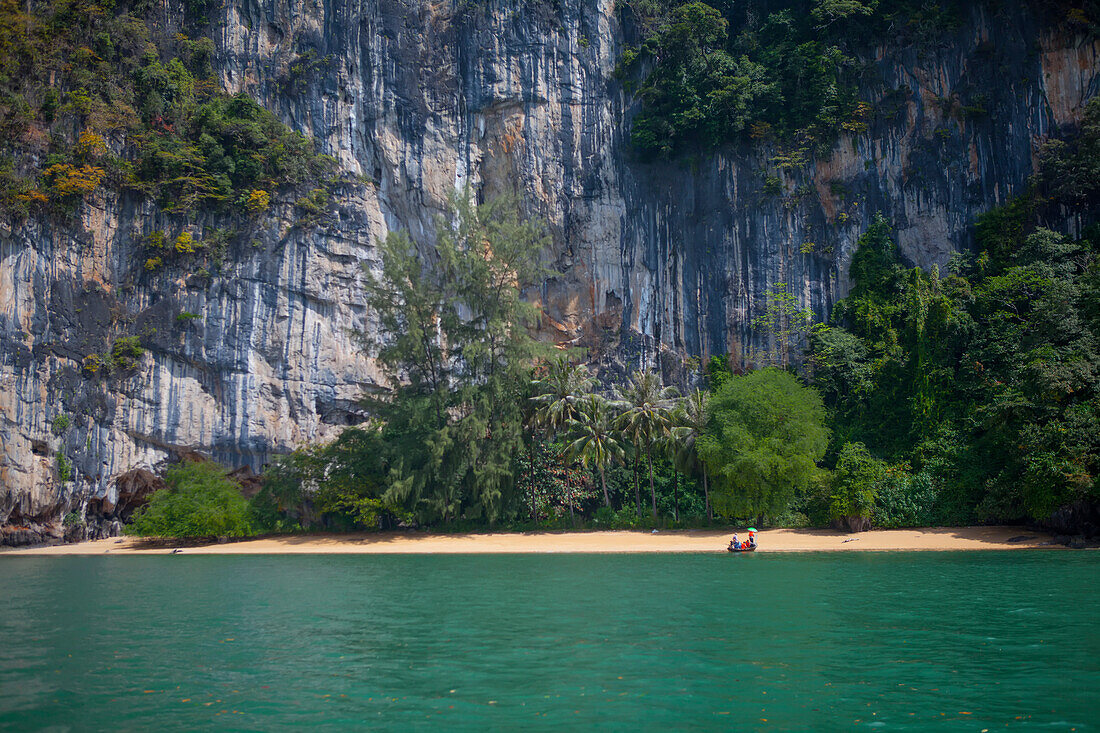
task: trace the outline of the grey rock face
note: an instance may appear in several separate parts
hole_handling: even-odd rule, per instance
[[[674,368],[681,354],[745,353],[760,343],[750,327],[770,287],[784,284],[822,319],[847,289],[847,270],[856,240],[876,211],[894,220],[902,250],[914,265],[942,267],[967,241],[973,216],[1005,200],[1026,183],[1040,139],[1078,120],[1084,102],[1097,91],[1100,44],[1044,31],[1019,3],[993,14],[979,8],[940,46],[896,53],[881,47],[872,62],[883,81],[864,91],[875,112],[866,131],[842,136],[831,153],[794,170],[778,171],[772,149],[733,148],[696,160],[642,164],[629,149],[629,121],[636,105],[613,77],[623,41],[611,0],[580,0],[433,4],[418,0],[230,2],[216,26],[219,71],[228,90],[252,93],[365,182],[343,191],[323,227],[295,227],[290,201],[275,202],[276,218],[249,242],[232,246],[221,275],[143,272],[140,237],[160,225],[153,206],[110,196],[85,207],[77,224],[31,222],[0,236],[0,521],[11,528],[53,522],[70,510],[118,505],[120,474],[195,449],[233,466],[259,468],[271,453],[334,436],[342,426],[362,420],[355,398],[379,378],[350,333],[371,326],[362,295],[362,265],[374,266],[375,239],[398,227],[425,241],[450,192],[467,185],[483,196],[518,189],[532,212],[550,221],[557,275],[530,295],[544,307],[546,338],[584,344],[603,367],[617,370],[641,362]],[[146,351],[133,371],[89,377],[83,361],[124,334],[140,335]],[[58,454],[72,462],[70,481],[62,482]],[[766,176],[780,178],[781,194],[765,193]],[[72,421],[59,435],[50,428],[62,413]],[[982,113],[957,111],[980,97]],[[218,222],[197,222],[196,237]],[[200,317],[179,323],[183,311]]]

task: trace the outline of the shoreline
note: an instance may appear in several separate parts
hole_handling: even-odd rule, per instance
[[[0,556],[71,556],[159,554],[218,555],[243,554],[506,554],[643,553],[724,552],[733,530],[613,530],[438,534],[418,532],[288,535],[192,546],[165,543],[154,546],[134,538],[114,538],[62,545],[0,549]],[[1061,549],[1048,533],[1033,532],[1019,526],[979,526],[975,527],[874,530],[857,533],[812,529],[773,529],[758,533],[758,552],[931,551],[1049,549]]]

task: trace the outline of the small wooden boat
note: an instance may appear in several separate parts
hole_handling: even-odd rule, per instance
[[[750,552],[755,551],[757,544],[751,544],[747,547],[739,547],[737,548],[730,546],[727,547],[727,551],[733,553],[746,552]]]

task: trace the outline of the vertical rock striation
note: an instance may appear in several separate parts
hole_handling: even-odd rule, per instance
[[[148,274],[139,261],[141,235],[157,225],[152,206],[112,195],[85,206],[77,223],[32,221],[0,234],[0,517],[11,542],[62,535],[58,517],[71,510],[126,504],[121,473],[196,449],[232,465],[260,466],[269,454],[308,440],[323,440],[362,417],[355,400],[378,377],[351,332],[371,327],[361,290],[362,265],[373,266],[374,239],[398,227],[425,241],[450,192],[466,186],[484,196],[518,189],[553,231],[555,276],[530,295],[544,307],[546,337],[585,345],[606,369],[683,354],[745,353],[755,343],[750,325],[770,287],[784,284],[822,319],[847,288],[846,272],[857,238],[876,211],[893,219],[904,255],[915,265],[941,267],[967,242],[973,217],[1018,192],[1032,171],[1039,141],[1078,121],[1084,102],[1098,91],[1100,43],[1039,27],[1023,3],[994,12],[977,4],[963,25],[932,47],[877,51],[864,97],[874,110],[866,131],[841,137],[829,155],[779,171],[773,149],[738,147],[690,160],[642,164],[629,149],[629,120],[636,107],[612,74],[624,44],[612,0],[428,3],[421,0],[264,0],[230,3],[215,25],[218,69],[228,90],[248,92],[318,143],[363,183],[346,187],[324,227],[295,226],[291,201],[275,201],[276,218],[253,242],[234,246],[217,278],[200,273]],[[139,335],[146,350],[134,370],[105,377],[89,373],[84,360],[124,333]]]

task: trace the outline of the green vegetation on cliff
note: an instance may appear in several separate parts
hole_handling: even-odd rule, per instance
[[[165,210],[185,214],[198,209],[256,214],[268,208],[271,190],[320,187],[334,169],[334,161],[315,152],[313,142],[288,127],[246,95],[224,94],[213,70],[214,42],[168,33],[158,9],[141,2],[115,4],[112,0],[58,0],[23,5],[15,0],[0,0],[0,212],[17,218],[40,213],[64,214],[105,187],[150,196]]]
[[[632,142],[643,158],[668,157],[683,152],[705,150],[748,139],[775,139],[794,151],[797,161],[812,147],[831,145],[840,131],[860,132],[866,130],[880,103],[889,99],[893,91],[873,82],[876,45],[888,40],[894,50],[933,47],[960,26],[971,5],[960,0],[921,2],[904,0],[752,0],[748,2],[656,0],[618,0],[619,16],[637,42],[623,52],[617,72],[641,102],[641,110],[632,123]],[[1080,4],[1051,0],[1031,3],[1038,17],[1094,35],[1100,28],[1100,10],[1095,3]],[[983,115],[980,94],[969,100],[949,100],[961,115]],[[877,97],[859,96],[857,89],[872,89]],[[990,2],[986,12],[997,12],[996,3]]]
[[[892,503],[921,504],[937,523],[1040,518],[1077,501],[1097,502],[1100,470],[1100,229],[1094,223],[1075,238],[1044,227],[1042,221],[1070,212],[1070,222],[1097,222],[1100,186],[1089,172],[1100,158],[1100,99],[1087,106],[1082,132],[1075,140],[1048,145],[1041,154],[1041,171],[1029,194],[984,216],[977,224],[977,252],[957,257],[947,273],[904,267],[887,223],[880,219],[863,237],[850,269],[855,285],[847,298],[836,305],[832,326],[818,328],[812,336],[813,381],[825,397],[834,427],[833,455],[847,442],[857,442],[898,468],[882,477]],[[879,502],[886,523],[912,512]]]

